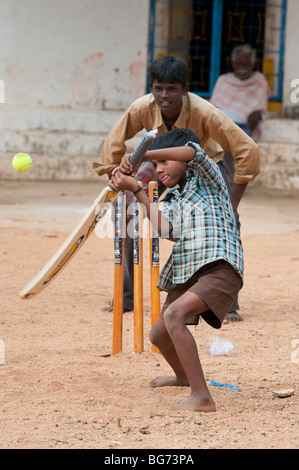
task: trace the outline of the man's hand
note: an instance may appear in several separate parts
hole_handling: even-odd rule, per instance
[[[258,124],[262,119],[262,116],[260,111],[258,110],[259,111],[254,111],[249,115],[247,120],[250,130],[253,131]]]
[[[237,210],[238,206],[243,195],[246,189],[248,183],[241,184],[237,184],[235,183],[232,185],[232,189],[230,197],[233,209],[235,211]]]
[[[125,154],[122,159],[120,164],[119,169],[123,174],[130,175],[135,175],[136,173],[135,171],[133,174],[133,167],[129,160],[132,154]]]

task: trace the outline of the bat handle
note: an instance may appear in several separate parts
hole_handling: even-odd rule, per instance
[[[139,164],[146,152],[150,147],[155,138],[158,131],[159,130],[155,129],[146,133],[142,140],[138,146],[135,150],[130,158],[130,162],[133,166],[134,169],[138,164]]]

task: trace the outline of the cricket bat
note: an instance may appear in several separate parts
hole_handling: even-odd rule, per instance
[[[93,231],[97,223],[106,213],[110,206],[116,200],[117,193],[108,186],[106,186],[95,200],[86,214],[81,220],[58,250],[39,273],[29,282],[19,294],[22,299],[30,299],[38,294],[49,285],[70,262],[88,238]],[[130,161],[134,168],[139,164],[146,152],[150,147],[157,134],[157,130],[153,130],[146,133],[142,140],[132,155]]]

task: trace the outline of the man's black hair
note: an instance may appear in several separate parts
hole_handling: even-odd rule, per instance
[[[150,149],[151,150],[155,150],[165,148],[180,147],[186,144],[191,141],[200,145],[200,140],[196,133],[192,129],[186,128],[176,128],[160,135],[156,137]]]
[[[181,58],[168,55],[169,56],[162,56],[152,62],[149,72],[150,82],[150,87],[154,83],[152,82],[156,80],[161,83],[180,83],[183,88],[187,85],[189,76],[189,70],[186,61]]]

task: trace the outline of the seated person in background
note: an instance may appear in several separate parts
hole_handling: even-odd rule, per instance
[[[270,92],[269,86],[264,75],[258,71],[254,71],[256,60],[256,52],[250,45],[246,44],[234,48],[231,55],[231,62],[233,71],[222,75],[218,79],[215,85],[210,101],[227,115],[249,135],[258,130],[257,127],[261,120],[265,118],[267,111],[267,105]]]
[[[248,43],[234,48],[231,55],[231,62],[233,71],[222,75],[218,79],[215,85],[210,101],[232,119],[245,133],[254,138],[259,136],[261,132],[259,124],[266,116],[267,110],[268,99],[270,95],[270,89],[265,77],[262,73],[254,70],[256,61],[256,52]],[[223,162],[231,181],[233,180],[234,170],[234,161],[229,152],[225,152],[225,156]]]

